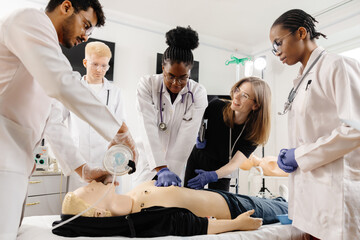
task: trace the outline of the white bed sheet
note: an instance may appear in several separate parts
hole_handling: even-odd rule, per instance
[[[254,231],[240,231],[225,233],[214,235],[200,235],[189,237],[185,237],[169,236],[153,238],[137,238],[140,239],[147,239],[151,240],[158,239],[184,239],[207,240],[264,240],[262,239],[271,240],[306,240],[310,239],[308,235],[295,228],[290,225],[282,225],[278,223],[277,224],[265,225],[259,229]],[[62,240],[66,239],[85,240],[95,239],[93,237],[86,237],[68,238],[55,235],[51,232],[52,223],[56,220],[60,220],[60,215],[47,215],[45,216],[37,216],[25,217],[19,230],[17,240]],[[107,240],[114,240],[131,239],[126,237],[100,237],[96,239]]]

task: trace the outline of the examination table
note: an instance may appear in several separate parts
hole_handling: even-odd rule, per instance
[[[212,235],[200,235],[189,237],[185,237],[169,236],[153,238],[140,238],[143,239],[149,239],[153,240],[158,239],[185,239],[208,240],[264,240],[262,239],[271,240],[306,240],[310,239],[308,235],[290,225],[282,225],[279,223],[274,224],[265,225],[254,231],[238,231]],[[44,216],[37,216],[25,217],[19,230],[17,238],[19,240],[60,240],[66,239],[87,240],[93,239],[95,238],[87,237],[67,238],[54,235],[51,231],[51,227],[53,222],[60,219],[60,215],[46,215]],[[116,240],[131,239],[126,237],[100,237],[94,239]]]

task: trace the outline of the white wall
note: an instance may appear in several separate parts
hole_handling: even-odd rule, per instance
[[[155,73],[156,61],[156,53],[163,53],[167,47],[165,40],[165,33],[175,26],[169,26],[161,25],[157,23],[145,22],[145,20],[136,18],[115,12],[106,11],[107,22],[105,27],[95,30],[92,37],[96,38],[116,42],[115,51],[114,83],[123,89],[125,102],[127,102],[126,109],[128,116],[128,125],[135,136],[138,136],[137,127],[137,115],[135,101],[136,86],[141,76]],[[198,48],[194,50],[194,58],[200,63],[199,74],[199,82],[204,85],[209,94],[228,94],[231,87],[235,81],[235,75],[236,71],[234,65],[225,66],[225,62],[234,53],[223,47],[224,43],[219,40],[204,36],[199,36],[200,40],[200,44]],[[218,44],[214,46],[214,42]],[[238,54],[237,56],[243,56]]]

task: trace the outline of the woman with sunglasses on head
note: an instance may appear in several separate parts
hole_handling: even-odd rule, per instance
[[[267,83],[256,77],[248,77],[237,82],[230,91],[231,101],[225,101],[218,99],[211,101],[204,114],[204,124],[197,142],[192,151],[187,163],[185,175],[185,187],[200,189],[209,183],[208,188],[213,189],[229,191],[231,174],[239,168],[242,162],[244,162],[256,148],[258,144],[265,144],[268,138],[270,131],[270,117],[271,95],[270,89]],[[205,139],[201,136],[205,131]]]
[[[201,85],[190,79],[190,72],[194,63],[192,51],[198,46],[198,34],[190,28],[177,27],[166,33],[166,43],[170,46],[164,51],[162,62],[162,74],[147,76],[142,77],[138,85],[137,92],[137,106],[140,117],[142,141],[139,145],[139,157],[135,179],[135,185],[156,178],[155,186],[181,186],[181,181],[180,177],[186,162],[196,138],[197,132],[200,126],[201,119],[207,105],[207,94],[205,88]]]
[[[278,157],[278,164],[280,168],[289,173],[289,216],[293,221],[293,225],[317,238],[324,239],[357,239],[360,235],[359,225],[360,205],[358,194],[360,187],[360,132],[352,127],[343,123],[343,120],[360,121],[360,109],[358,105],[360,101],[360,64],[352,59],[326,52],[323,48],[317,46],[315,39],[325,35],[316,31],[314,18],[302,10],[295,9],[284,13],[273,23],[270,32],[270,40],[273,44],[273,53],[284,63],[291,65],[301,62],[299,75],[294,81],[294,86],[282,114],[288,113],[289,149],[282,149]]]

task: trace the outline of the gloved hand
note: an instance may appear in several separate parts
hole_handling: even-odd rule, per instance
[[[91,167],[87,164],[85,164],[78,168],[79,170],[82,166],[81,173],[80,175],[78,171],[76,171],[80,176],[82,180],[86,182],[90,182],[94,180],[98,182],[103,182],[104,184],[111,183],[113,178],[113,177],[110,173],[103,169],[99,167]],[[118,185],[119,183],[115,181],[115,185]]]
[[[172,185],[181,187],[181,180],[176,174],[172,172],[167,168],[165,167],[158,171],[157,175],[158,177],[157,181],[155,182],[155,186],[160,187],[162,186],[167,187]]]
[[[296,170],[298,166],[298,165],[295,159],[295,148],[291,148],[293,149],[281,149],[279,154],[278,157],[277,163],[279,167],[279,168],[288,173],[290,173]]]
[[[114,138],[110,143],[108,148],[113,147],[111,146],[121,144],[125,145],[130,148],[133,153],[133,158],[135,159],[131,159],[135,162],[135,164],[137,163],[138,153],[135,143],[129,131],[127,131],[123,133],[117,133]],[[125,124],[124,122],[123,124]]]
[[[188,181],[188,187],[192,188],[193,189],[200,189],[204,188],[205,185],[211,182],[215,182],[218,180],[218,176],[216,172],[214,171],[205,171],[201,169],[197,169],[196,168],[195,173],[199,174],[197,176],[193,178]]]
[[[203,142],[200,141],[199,137],[197,137],[196,142],[196,148],[199,149],[204,149],[206,146],[206,140],[205,138]]]

